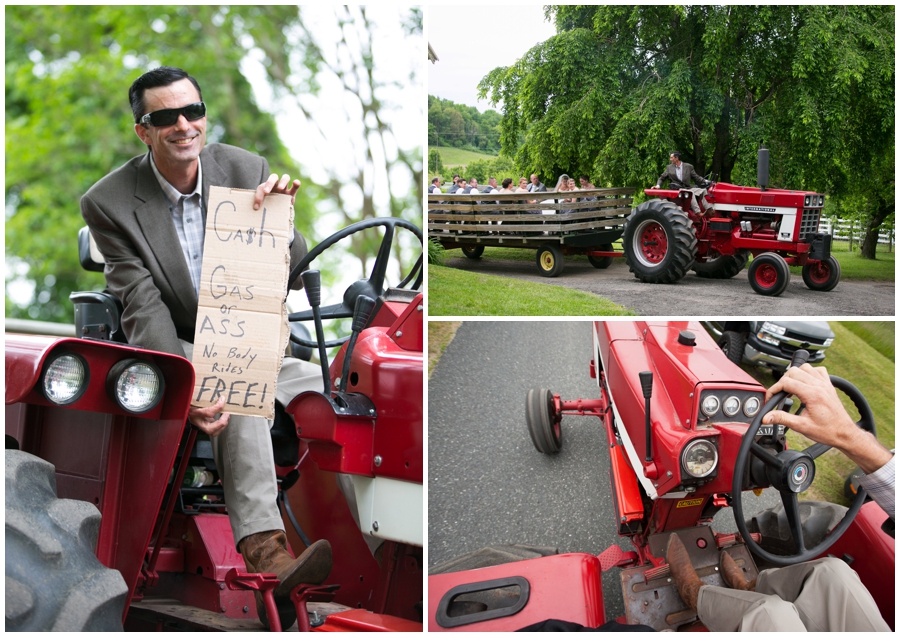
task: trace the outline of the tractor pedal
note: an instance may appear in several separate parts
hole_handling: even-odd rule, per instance
[[[637,552],[633,551],[624,552],[618,545],[611,545],[598,556],[601,566],[601,572],[605,572],[614,567],[618,567],[623,568],[635,564],[638,558]]]

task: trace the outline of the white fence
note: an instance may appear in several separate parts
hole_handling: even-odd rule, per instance
[[[858,221],[847,221],[838,219],[834,220],[826,218],[821,218],[819,226],[819,231],[831,234],[834,239],[843,240],[850,240],[854,243],[861,243],[864,237],[864,229]],[[887,245],[890,252],[894,244],[895,237],[893,228],[883,228],[878,237],[878,244]]]

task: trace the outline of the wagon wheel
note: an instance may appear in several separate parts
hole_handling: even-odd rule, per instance
[[[623,237],[625,258],[631,272],[641,281],[647,283],[672,283],[682,279],[694,263],[697,247],[697,240],[691,223],[687,215],[671,202],[660,200],[650,200],[637,207],[626,220]]]
[[[561,414],[556,413],[553,396],[546,388],[538,388],[528,390],[526,397],[526,422],[529,433],[535,448],[540,452],[546,454],[555,454],[560,450],[562,442],[561,431]]]
[[[561,273],[564,267],[564,259],[561,248],[555,244],[544,244],[537,250],[536,257],[538,268],[542,276],[549,277],[556,277]]]
[[[829,291],[835,288],[841,277],[841,268],[839,263],[834,256],[829,256],[828,260],[816,261],[811,261],[802,267],[802,275],[804,282],[809,289],[817,291]]]
[[[475,246],[464,246],[461,248],[463,253],[467,258],[472,259],[477,259],[481,257],[484,251],[484,246],[479,245]]]
[[[748,271],[748,278],[751,286],[757,293],[767,296],[777,296],[783,293],[790,281],[791,272],[784,258],[775,253],[767,252],[754,257]]]
[[[613,257],[609,256],[599,257],[595,257],[589,254],[588,259],[592,266],[598,269],[607,269],[613,262]],[[603,244],[597,248],[601,251],[611,252],[614,247],[610,244]]]

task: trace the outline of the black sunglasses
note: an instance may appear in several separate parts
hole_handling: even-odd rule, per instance
[[[140,118],[139,122],[146,127],[150,125],[157,127],[168,126],[175,124],[182,113],[188,121],[198,120],[206,115],[206,107],[204,102],[197,102],[180,108],[168,109],[164,109],[145,114]]]

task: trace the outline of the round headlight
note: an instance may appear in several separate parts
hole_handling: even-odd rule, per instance
[[[89,371],[84,359],[74,353],[62,353],[49,361],[45,368],[41,381],[41,386],[45,397],[50,401],[58,405],[65,405],[73,403],[82,396],[88,385]]]
[[[107,389],[111,397],[122,409],[135,414],[145,413],[156,406],[161,398],[164,387],[163,377],[157,366],[149,362],[130,359],[115,364],[110,371],[107,380]]]
[[[704,398],[701,404],[701,409],[704,414],[708,416],[712,416],[718,411],[720,403],[719,399],[713,395],[709,395]]]
[[[694,478],[701,478],[709,475],[716,469],[718,457],[716,448],[711,441],[704,439],[695,439],[686,446],[682,455],[682,465],[685,471]]]
[[[809,207],[810,205],[810,197],[811,196],[807,195],[804,200],[804,206]]]
[[[759,398],[755,396],[752,396],[745,401],[743,409],[745,415],[749,417],[755,416],[759,411],[761,404],[761,402]]]
[[[723,411],[725,415],[730,417],[734,416],[739,412],[741,407],[741,403],[739,399],[735,396],[731,396],[726,398],[723,404]]]
[[[824,205],[824,197],[825,196],[821,195],[819,197],[819,205],[822,206]]]

